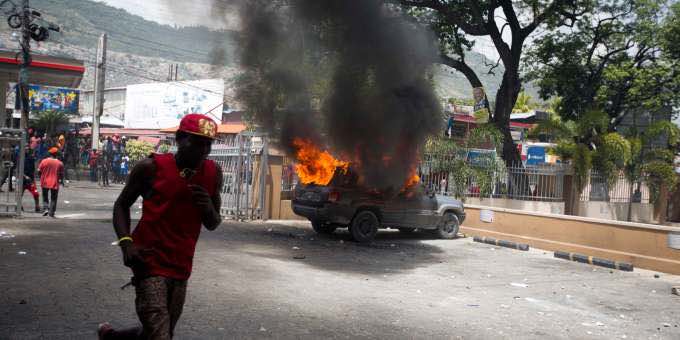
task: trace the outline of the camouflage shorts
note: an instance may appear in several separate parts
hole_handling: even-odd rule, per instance
[[[143,332],[143,338],[148,339],[171,339],[174,331],[175,326],[182,312],[186,294],[187,281],[154,276],[136,282],[136,298],[135,302],[137,315],[142,324]]]

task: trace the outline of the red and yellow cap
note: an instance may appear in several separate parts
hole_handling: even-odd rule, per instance
[[[192,113],[184,116],[181,121],[179,126],[178,131],[181,131],[200,136],[212,139],[215,139],[217,134],[217,125],[213,119],[207,116],[202,114]]]
[[[57,154],[59,150],[57,147],[53,147],[49,149],[48,152],[48,153],[53,154]]]

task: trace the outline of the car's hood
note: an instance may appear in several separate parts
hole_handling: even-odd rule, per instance
[[[436,199],[439,206],[444,205],[449,205],[463,209],[464,205],[461,201],[450,196],[438,195],[436,195]]]

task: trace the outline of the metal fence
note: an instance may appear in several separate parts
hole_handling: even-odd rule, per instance
[[[549,164],[536,166],[513,166],[509,167],[490,165],[497,163],[481,162],[472,162],[465,163],[471,171],[462,177],[454,170],[457,159],[453,156],[426,155],[418,168],[422,183],[441,194],[454,196],[506,198],[521,200],[544,201],[564,201],[564,177],[568,170],[567,166],[558,164],[554,165]]]
[[[265,135],[244,132],[238,135],[230,135],[219,138],[214,141],[208,158],[214,161],[220,166],[223,176],[223,185],[221,193],[222,204],[221,213],[224,218],[240,220],[264,219],[266,177],[268,166],[268,141]],[[176,152],[176,146],[170,147],[170,152]]]
[[[247,134],[243,133],[230,138],[218,140],[214,143],[209,158],[219,164],[222,170],[224,183],[221,194],[222,200],[222,207],[221,212],[224,217],[240,220],[262,219],[265,205],[265,180],[268,167],[267,151],[267,139],[265,135]]]
[[[580,201],[602,201],[614,203],[628,203],[632,201],[634,203],[650,203],[650,190],[644,182],[640,182],[632,183],[625,177],[623,173],[618,174],[611,185],[604,177],[596,171],[592,170],[580,197]]]
[[[0,128],[0,191],[0,216],[17,216],[21,215],[21,208],[23,188],[23,180],[25,153],[25,142],[26,138],[23,130],[16,129]],[[6,187],[3,185],[7,183]]]

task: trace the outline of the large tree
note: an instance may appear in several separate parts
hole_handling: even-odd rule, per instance
[[[490,120],[502,133],[503,141],[502,157],[507,164],[521,164],[521,157],[512,139],[509,126],[511,113],[522,87],[522,79],[520,73],[520,66],[527,39],[541,27],[553,29],[564,26],[573,26],[580,16],[589,10],[590,1],[576,0],[524,0],[520,1],[504,0],[487,0],[483,1],[469,0],[388,0],[400,4],[421,22],[431,26],[438,36],[441,49],[440,63],[456,70],[465,75],[473,88],[484,87],[478,75],[467,63],[466,53],[470,51],[475,41],[481,37],[489,37],[500,57],[496,65],[491,66],[490,73],[499,65],[503,64],[503,78],[499,89],[495,95],[495,104]],[[504,39],[504,31],[509,29],[509,39]]]
[[[556,112],[564,119],[578,120],[591,110],[600,108],[611,117],[609,130],[615,130],[625,116],[645,112],[659,112],[680,105],[680,98],[677,94],[680,89],[680,70],[677,55],[677,46],[668,40],[677,38],[673,32],[677,31],[679,4],[675,5],[671,16],[667,17],[669,0],[597,0],[594,10],[585,14],[572,29],[549,32],[535,41],[532,50],[527,54],[528,76],[536,81],[540,88],[540,94],[545,99],[555,96],[562,98]]]

